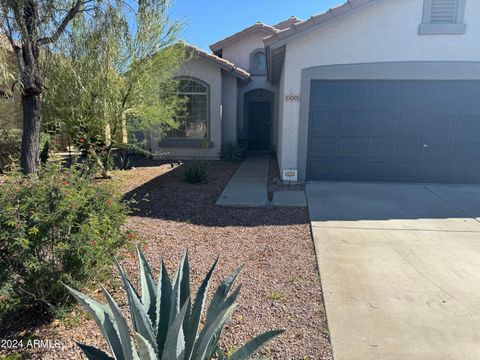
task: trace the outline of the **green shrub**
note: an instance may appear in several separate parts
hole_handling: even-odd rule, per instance
[[[219,345],[223,329],[233,313],[240,290],[240,285],[229,294],[243,266],[238,269],[232,274],[216,289],[206,313],[204,312],[211,280],[218,262],[217,258],[196,293],[195,302],[191,298],[190,270],[188,252],[184,255],[174,278],[171,280],[162,260],[161,262],[158,281],[155,281],[151,268],[144,255],[138,247],[137,252],[140,265],[140,273],[141,291],[136,290],[120,266],[118,268],[129,302],[129,309],[134,331],[130,331],[128,324],[119,307],[110,294],[102,287],[102,291],[106,301],[105,305],[71,288],[69,290],[95,320],[107,342],[115,359],[130,359],[153,360],[159,359],[176,360],[196,360],[225,359],[226,357]],[[240,348],[228,354],[228,360],[246,360],[267,342],[282,333],[282,330],[273,330],[256,337]],[[99,349],[87,345],[78,344],[89,360],[113,359],[108,355]],[[203,318],[203,328],[199,329]],[[136,334],[134,339],[130,334]]]
[[[238,143],[233,141],[229,142],[227,142],[222,145],[222,147],[220,155],[221,160],[224,161],[238,162],[243,160],[245,158],[246,150],[246,146],[243,144]]]
[[[22,129],[12,129],[10,130],[0,130],[0,173],[4,172],[14,163],[18,163],[20,160],[22,137]],[[50,136],[47,134],[42,132],[40,138],[40,148],[42,149],[41,158],[42,162],[47,162],[49,151],[51,151],[51,145]]]
[[[37,176],[29,178],[22,177],[16,169],[8,173],[0,192],[0,277],[4,284],[11,283],[10,289],[5,285],[1,287],[8,290],[6,297],[14,302],[19,301],[24,305],[39,305],[52,310],[53,306],[65,304],[68,294],[61,282],[78,286],[94,277],[109,273],[107,269],[116,253],[116,249],[125,244],[129,236],[122,228],[128,215],[128,206],[106,186],[93,183],[91,179],[87,178],[82,165],[67,169],[56,163],[50,163],[41,167]]]
[[[184,165],[184,168],[182,176],[182,180],[187,183],[193,184],[204,183],[207,178],[207,166],[205,163],[198,161],[193,161]]]
[[[11,130],[4,130],[0,131],[0,173],[4,172],[6,168],[14,162],[19,160],[20,156],[22,137],[22,131],[18,129]]]

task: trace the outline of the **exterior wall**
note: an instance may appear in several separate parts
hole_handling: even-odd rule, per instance
[[[222,118],[221,123],[222,143],[229,142],[237,140],[237,78],[229,73],[222,71]]]
[[[276,134],[277,138],[276,145],[276,152],[278,164],[282,164],[283,160],[283,144],[284,134],[283,130],[284,124],[284,107],[285,89],[284,83],[285,77],[285,72],[283,66],[279,84],[277,100],[277,108],[278,118],[276,122],[277,128]]]
[[[222,56],[223,58],[232,62],[238,67],[248,71],[250,70],[250,54],[255,50],[261,48],[263,50],[264,46],[262,38],[267,36],[269,34],[263,33],[256,33],[251,35],[237,41],[227,46],[222,49]]]
[[[189,77],[193,77],[203,81],[209,85],[209,121],[208,125],[209,133],[209,139],[212,145],[209,149],[205,149],[200,146],[192,147],[178,145],[174,147],[159,147],[158,143],[159,139],[151,139],[151,147],[153,152],[162,153],[167,153],[169,158],[187,159],[192,158],[218,159],[222,141],[222,107],[221,101],[222,97],[222,72],[220,68],[207,60],[196,58],[185,63],[177,73],[176,76]]]
[[[325,65],[394,62],[423,61],[480,61],[480,21],[476,18],[480,11],[480,1],[467,1],[465,19],[467,30],[465,35],[418,35],[418,29],[422,22],[423,0],[382,0],[359,9],[353,13],[307,33],[298,35],[287,43],[281,90],[282,101],[280,105],[281,123],[279,141],[281,152],[278,157],[281,169],[298,168],[298,142],[306,142],[307,138],[299,138],[299,125],[300,103],[284,102],[284,94],[292,93],[301,94],[302,70]],[[307,95],[302,93],[301,99],[302,103],[309,101],[302,97]],[[385,78],[396,78],[394,73]]]

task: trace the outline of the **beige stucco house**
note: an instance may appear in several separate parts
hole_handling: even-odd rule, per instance
[[[467,182],[480,182],[480,16],[480,0],[351,0],[344,4],[304,21],[292,17],[276,25],[257,23],[210,46],[211,52],[193,48],[196,56],[184,64],[177,75],[183,82],[183,95],[189,98],[189,115],[180,129],[173,135],[153,144],[154,149],[181,158],[204,157],[217,158],[223,142],[242,140],[248,141],[250,150],[275,151],[282,174],[290,170],[297,171],[299,181],[334,180]]]

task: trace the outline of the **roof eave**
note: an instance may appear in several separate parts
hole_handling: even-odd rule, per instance
[[[186,47],[190,51],[197,57],[199,57],[215,65],[237,77],[246,82],[248,82],[251,80],[250,73],[236,66],[232,63],[225,59],[221,58],[214,54],[210,54],[203,50],[187,43],[181,44]]]

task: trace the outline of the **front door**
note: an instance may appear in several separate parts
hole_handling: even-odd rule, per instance
[[[249,146],[249,150],[261,151],[266,150],[270,150],[271,142],[271,127],[272,121],[271,117],[272,109],[270,101],[251,101],[249,104],[248,122]]]

